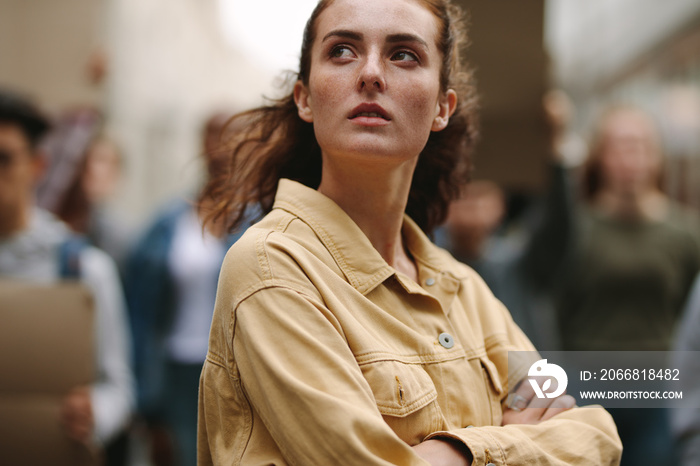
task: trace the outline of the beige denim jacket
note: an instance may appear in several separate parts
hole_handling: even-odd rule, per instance
[[[200,465],[426,465],[409,447],[434,436],[453,437],[467,445],[474,457],[473,465],[606,465],[619,463],[621,446],[613,420],[603,408],[575,408],[537,425],[502,425],[502,402],[508,391],[508,350],[533,350],[532,345],[475,272],[432,244],[411,219],[405,218],[402,237],[418,268],[419,284],[398,272],[385,262],[356,224],[331,199],[294,181],[281,180],[272,212],[245,233],[230,250],[222,268],[207,358],[200,381],[198,457]],[[510,369],[510,380],[520,380],[528,369],[524,366]]]

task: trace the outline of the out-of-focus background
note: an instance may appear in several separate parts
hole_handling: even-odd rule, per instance
[[[98,107],[105,113],[108,131],[119,142],[126,160],[122,190],[114,202],[135,225],[164,200],[199,181],[199,167],[194,161],[198,148],[198,132],[205,116],[215,110],[243,109],[261,102],[261,95],[276,96],[281,70],[294,69],[304,22],[314,5],[315,0],[275,1],[218,0],[140,1],[128,0],[32,0],[0,0],[0,84],[29,93],[55,114],[79,103]],[[549,86],[566,90],[578,109],[573,128],[585,136],[602,103],[621,97],[650,109],[662,124],[672,165],[668,172],[672,193],[698,205],[700,194],[699,130],[700,126],[700,3],[695,0],[660,2],[653,0],[538,0],[498,2],[459,0],[471,14],[472,44],[468,56],[477,73],[483,100],[483,141],[478,151],[477,176],[495,179],[524,194],[541,189],[544,171],[536,162],[544,150],[540,98]]]
[[[465,56],[475,74],[480,96],[481,139],[475,151],[475,180],[452,207],[446,226],[436,232],[436,242],[476,269],[539,349],[700,349],[700,279],[686,305],[693,277],[700,268],[700,111],[700,0],[453,0],[468,12],[470,46]],[[223,255],[235,236],[219,241],[202,233],[200,220],[191,205],[208,172],[216,168],[212,158],[201,157],[230,115],[284,94],[296,69],[303,28],[317,0],[0,0],[0,87],[29,96],[58,123],[44,148],[53,156],[47,180],[38,190],[38,202],[109,253],[119,265],[128,303],[122,312],[132,335],[138,406],[133,422],[123,422],[108,464],[162,465],[194,464],[197,385],[207,341],[218,273]],[[629,452],[640,451],[622,464],[663,463],[644,456],[651,449],[663,456],[679,442],[694,442],[685,465],[700,462],[700,416],[676,422],[674,445],[666,412],[647,410],[632,418],[629,411],[613,413]],[[597,195],[582,199],[569,181],[581,181],[591,153],[600,173]],[[651,122],[634,110],[601,121],[601,112],[615,103],[631,104],[651,117]],[[154,368],[169,375],[150,393]],[[596,153],[596,128],[603,130]],[[677,322],[685,332],[675,339]]]

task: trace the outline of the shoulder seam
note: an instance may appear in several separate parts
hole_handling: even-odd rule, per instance
[[[295,292],[310,299],[317,299],[305,291],[295,283],[284,279],[274,278],[269,278],[251,286],[242,291],[232,304],[232,310],[234,313],[241,303],[260,291],[274,288],[287,289]]]

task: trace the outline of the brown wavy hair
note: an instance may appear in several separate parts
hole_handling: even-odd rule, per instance
[[[231,123],[243,121],[246,127],[230,140],[222,142],[230,148],[228,169],[208,181],[200,196],[200,207],[206,205],[205,217],[208,223],[222,224],[230,231],[235,230],[252,209],[264,214],[271,211],[279,179],[286,178],[297,181],[316,190],[321,182],[322,163],[321,150],[314,134],[313,125],[300,119],[291,89],[285,96],[266,105],[238,114],[232,118]],[[462,11],[448,0],[418,0],[439,19],[440,28],[437,46],[443,56],[440,78],[441,90],[455,89],[458,97],[457,107],[446,128],[439,132],[432,132],[419,158],[412,180],[406,212],[426,233],[431,233],[433,229],[444,221],[450,201],[458,197],[460,189],[468,180],[471,170],[470,155],[477,136],[477,99],[472,73],[463,66],[461,58],[462,49],[466,44],[466,31]],[[320,0],[305,27],[298,73],[292,74],[287,84],[291,86],[298,79],[307,86],[311,67],[311,51],[316,35],[316,24],[321,13],[332,4],[334,0]]]

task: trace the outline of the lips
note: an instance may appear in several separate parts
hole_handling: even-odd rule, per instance
[[[354,116],[357,117],[362,117],[381,118],[388,119],[384,116],[379,114],[380,113],[368,112],[362,112]]]
[[[367,103],[363,103],[353,109],[348,118],[352,120],[360,118],[379,119],[386,121],[391,121],[391,118],[388,113],[381,106],[377,104]]]

